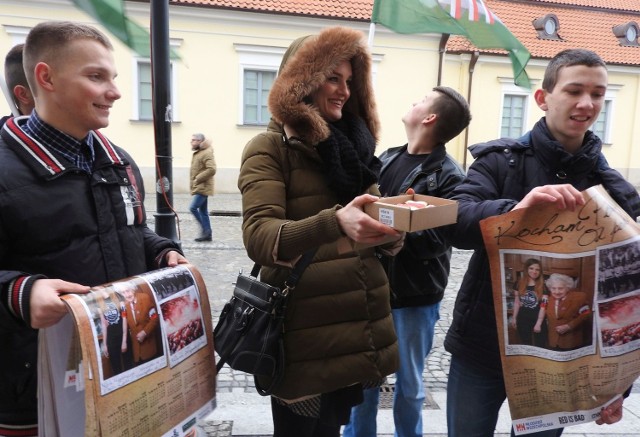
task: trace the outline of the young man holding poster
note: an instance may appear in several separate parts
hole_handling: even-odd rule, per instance
[[[455,189],[452,197],[459,205],[457,224],[447,228],[453,246],[474,251],[456,301],[452,323],[445,340],[445,347],[452,355],[447,393],[447,420],[449,437],[493,436],[499,411],[506,397],[494,310],[490,268],[479,224],[480,220],[516,209],[553,202],[559,209],[573,209],[585,203],[580,191],[601,183],[616,202],[634,219],[640,215],[640,201],[637,191],[616,171],[609,167],[602,153],[602,141],[588,129],[596,120],[603,105],[608,80],[606,65],[598,55],[582,48],[561,51],[550,61],[545,72],[542,87],[534,93],[536,103],[546,114],[520,139],[501,139],[469,147],[475,160],[469,169],[466,180]],[[600,422],[613,423],[621,418],[621,405],[619,401],[603,410]],[[554,437],[561,434],[561,428],[529,434],[538,437]]]
[[[0,435],[37,436],[37,330],[54,325],[66,315],[68,309],[59,296],[68,293],[86,293],[90,287],[160,268],[187,262],[176,243],[157,235],[147,227],[143,201],[144,191],[141,174],[130,156],[97,131],[108,125],[111,108],[121,95],[114,81],[117,74],[110,41],[94,27],[70,22],[44,22],[35,26],[27,37],[24,50],[24,64],[28,82],[35,98],[35,108],[30,117],[9,118],[0,133],[0,350],[4,358],[0,363]]]

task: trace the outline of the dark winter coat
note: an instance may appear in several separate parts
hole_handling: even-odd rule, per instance
[[[92,286],[142,273],[160,267],[159,256],[169,249],[177,249],[176,244],[155,234],[147,227],[143,199],[144,189],[140,172],[127,153],[94,131],[95,161],[94,172],[90,175],[74,167],[36,143],[20,128],[28,117],[9,119],[0,133],[0,286],[2,297],[0,308],[0,350],[3,358],[0,362],[0,424],[33,424],[37,422],[36,384],[36,369],[37,331],[30,327],[29,305],[32,285],[35,279],[46,277]]]
[[[501,139],[469,147],[475,160],[469,169],[466,180],[455,189],[452,198],[459,204],[457,224],[447,229],[450,238],[455,247],[474,250],[456,300],[452,323],[445,340],[445,349],[460,359],[470,361],[500,375],[502,371],[493,301],[489,261],[484,246],[479,223],[482,219],[508,212],[530,191],[539,185],[571,183],[579,192],[601,183],[615,201],[634,219],[640,215],[640,201],[637,190],[615,170],[609,167],[601,151],[601,140],[588,130],[580,151],[574,155],[569,154],[550,134],[546,126],[546,121],[543,117],[528,135],[519,140]]]
[[[312,263],[304,272],[296,288],[291,292],[285,319],[284,334],[286,361],[284,380],[274,392],[275,396],[287,399],[330,392],[362,381],[377,380],[395,371],[397,364],[397,344],[390,312],[388,282],[383,269],[372,248],[356,252],[338,253],[338,240],[343,237],[335,215],[339,206],[335,193],[329,188],[321,157],[314,146],[329,136],[329,128],[316,108],[302,101],[321,85],[339,62],[351,59],[353,67],[353,86],[348,105],[366,124],[375,138],[377,131],[377,117],[370,87],[370,59],[361,33],[343,28],[335,28],[321,33],[297,52],[290,50],[285,54],[286,67],[276,79],[269,98],[269,105],[273,118],[266,132],[255,137],[245,146],[238,183],[243,201],[243,238],[249,257],[264,266],[260,275],[267,283],[282,286],[298,256],[311,249],[318,248]],[[282,124],[293,127],[297,133],[296,138],[286,138]],[[295,258],[284,257],[281,253],[296,253]],[[372,186],[369,192],[378,194],[376,187]]]
[[[451,253],[451,247],[440,230],[436,228],[406,234],[403,249],[394,257],[380,256],[389,278],[392,296],[391,304],[393,308],[409,307],[435,304],[441,301],[448,281]],[[444,145],[438,145],[428,156],[425,161],[407,175],[398,193],[386,193],[392,195],[404,193],[411,187],[416,193],[443,198],[448,198],[456,186],[464,179],[465,173],[456,161],[449,156]],[[381,175],[385,173],[391,163],[407,150],[406,146],[389,149],[379,156],[383,164]]]

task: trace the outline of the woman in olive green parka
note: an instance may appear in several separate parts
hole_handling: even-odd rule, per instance
[[[244,150],[238,183],[243,200],[243,240],[250,258],[263,266],[260,277],[268,283],[281,286],[299,257],[310,249],[318,248],[313,260],[290,295],[284,326],[286,364],[284,378],[273,393],[274,436],[339,436],[340,425],[348,421],[350,406],[361,401],[362,384],[377,383],[397,368],[397,344],[390,311],[388,281],[374,250],[399,250],[403,235],[368,216],[361,210],[364,204],[377,200],[377,179],[380,163],[374,153],[378,132],[378,122],[371,81],[371,59],[362,33],[351,29],[335,27],[293,42],[285,54],[277,77],[270,92],[268,103],[272,117],[267,130],[250,141]],[[353,251],[347,238],[371,247]],[[383,240],[392,242],[376,248]]]

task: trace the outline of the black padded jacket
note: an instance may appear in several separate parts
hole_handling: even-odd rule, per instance
[[[380,256],[388,276],[391,288],[391,308],[411,307],[435,304],[442,300],[448,281],[451,253],[451,246],[445,239],[439,229],[435,228],[406,234],[404,247],[395,257]],[[449,198],[453,190],[464,179],[465,173],[458,163],[446,153],[445,145],[438,145],[427,157],[424,162],[414,168],[405,178],[398,193],[384,193],[390,195],[404,194],[411,187],[416,193],[443,198]],[[379,157],[383,163],[381,175],[385,173],[393,161],[407,150],[407,145],[389,149]]]
[[[180,251],[176,243],[157,235],[148,228],[143,204],[144,188],[139,170],[126,152],[112,144],[98,132],[94,132],[95,165],[92,174],[81,171],[33,140],[20,128],[29,117],[9,118],[0,134],[0,352],[4,358],[0,362],[0,425],[24,426],[37,424],[36,381],[37,331],[31,328],[29,308],[32,283],[39,278],[59,279],[91,286],[138,274],[163,266],[163,255],[170,249]]]
[[[465,181],[455,189],[452,198],[459,204],[457,224],[446,228],[447,234],[455,247],[474,250],[456,300],[452,323],[445,339],[445,349],[460,359],[472,362],[498,375],[502,373],[493,300],[489,262],[484,246],[479,223],[482,219],[508,212],[534,187],[550,184],[571,183],[579,192],[601,183],[618,204],[635,220],[640,214],[640,201],[637,190],[615,170],[610,168],[601,151],[601,140],[588,130],[579,153],[569,154],[549,133],[543,117],[529,133],[519,139],[501,139],[471,146],[470,150],[475,160],[469,169]]]

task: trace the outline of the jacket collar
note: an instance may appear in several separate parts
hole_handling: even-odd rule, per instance
[[[545,117],[542,117],[534,126],[531,131],[531,142],[536,154],[539,158],[551,172],[557,175],[562,174],[570,180],[577,180],[592,172],[597,168],[602,146],[601,140],[594,134],[590,130],[586,132],[583,142],[579,150],[572,154],[566,151],[564,147],[554,138],[548,128]]]
[[[433,173],[441,168],[442,164],[446,157],[446,148],[444,144],[439,144],[428,155],[421,165],[420,171],[427,174]],[[389,165],[403,153],[405,153],[408,147],[408,143],[403,146],[391,149],[390,148],[387,154],[388,159],[384,159],[384,154],[382,158],[383,162],[383,166],[380,172],[384,172]]]
[[[47,147],[30,136],[23,130],[22,126],[28,120],[28,116],[9,118],[3,127],[2,135],[7,141],[8,146],[18,154],[22,160],[29,164],[32,168],[39,176],[47,178],[57,175],[64,172],[69,169],[60,158],[50,151]],[[125,165],[128,163],[115,148],[106,137],[97,131],[92,131],[96,156],[96,164],[105,165]]]

